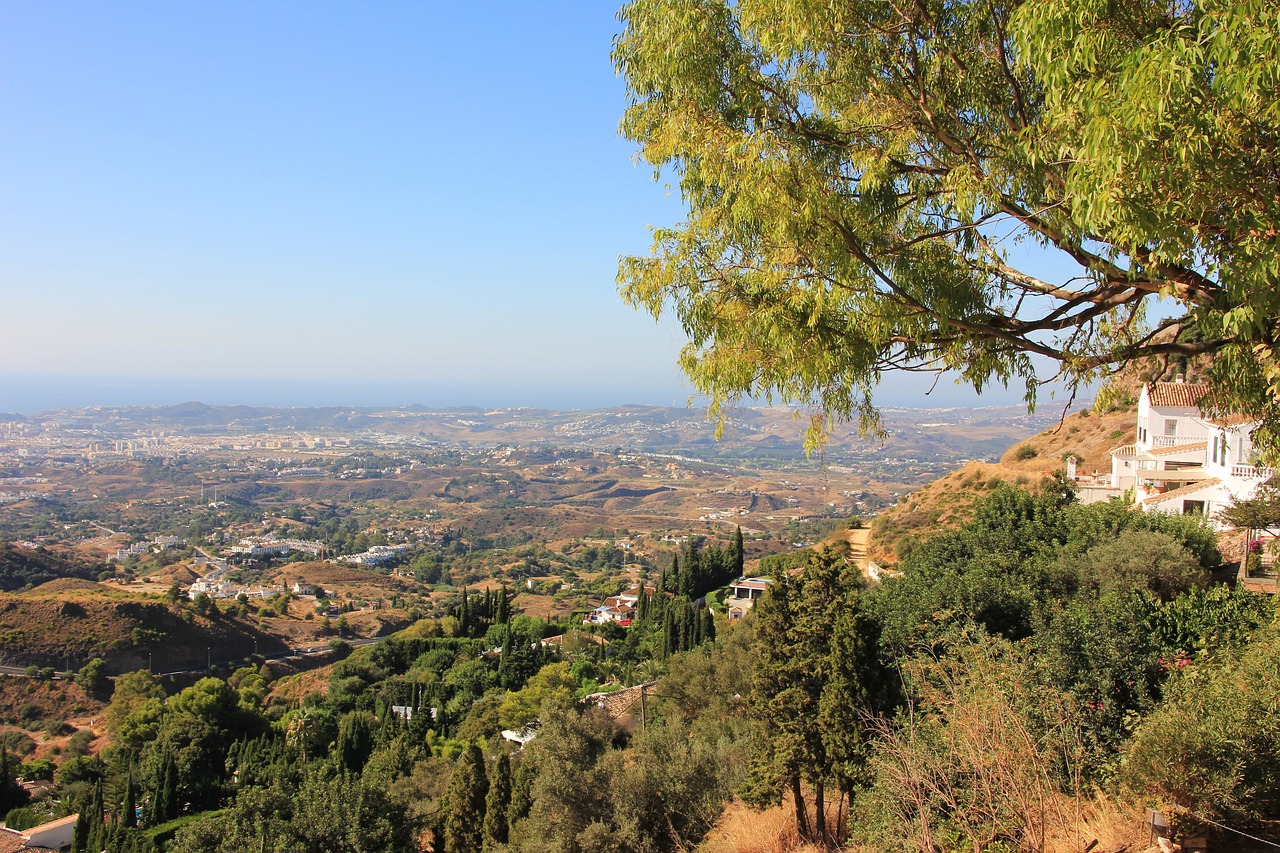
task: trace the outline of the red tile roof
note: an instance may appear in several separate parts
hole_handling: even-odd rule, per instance
[[[1199,383],[1157,382],[1148,385],[1149,401],[1152,406],[1163,407],[1198,407],[1200,400],[1209,392],[1209,385]]]

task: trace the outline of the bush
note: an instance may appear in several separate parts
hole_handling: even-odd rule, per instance
[[[1134,736],[1120,779],[1137,794],[1216,818],[1246,821],[1273,817],[1280,809],[1280,766],[1274,758],[1280,751],[1280,623],[1272,623],[1246,649],[1225,649],[1213,658],[1199,660],[1184,669],[1168,691],[1168,700],[1144,720]]]
[[[89,748],[93,739],[93,733],[88,730],[78,730],[71,737],[68,745],[67,754],[73,757],[87,756],[89,752]]]
[[[23,732],[10,730],[0,737],[0,741],[11,756],[25,757],[35,751],[36,743],[30,736]]]
[[[49,720],[45,722],[44,731],[48,738],[56,738],[65,736],[71,734],[75,729],[68,723],[62,720]]]
[[[42,779],[52,781],[54,777],[56,766],[52,760],[44,758],[24,762],[19,769],[19,774],[23,779],[30,780]]]
[[[1026,461],[1038,456],[1038,451],[1032,444],[1021,444],[1014,453],[1014,459],[1017,461]]]

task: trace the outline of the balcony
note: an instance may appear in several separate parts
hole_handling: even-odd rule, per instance
[[[1249,465],[1231,465],[1231,475],[1233,478],[1246,479],[1264,479],[1270,477],[1273,472],[1271,468],[1260,467]]]

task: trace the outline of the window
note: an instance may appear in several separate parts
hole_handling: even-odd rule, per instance
[[[1183,514],[1190,515],[1205,515],[1205,502],[1201,500],[1183,500]]]
[[[1176,436],[1177,432],[1177,419],[1165,419],[1164,424],[1164,435],[1169,437]]]

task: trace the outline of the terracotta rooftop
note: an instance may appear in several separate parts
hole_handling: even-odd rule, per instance
[[[1153,495],[1144,499],[1144,503],[1153,504],[1180,497],[1184,497],[1198,491],[1220,484],[1220,479],[1212,478],[1194,483],[1160,494]]]
[[[1152,406],[1163,407],[1198,407],[1200,401],[1209,391],[1209,385],[1200,383],[1156,382],[1148,386],[1149,392],[1149,401]]]
[[[0,829],[0,853],[56,853],[50,848],[27,845],[25,837],[14,830]]]

